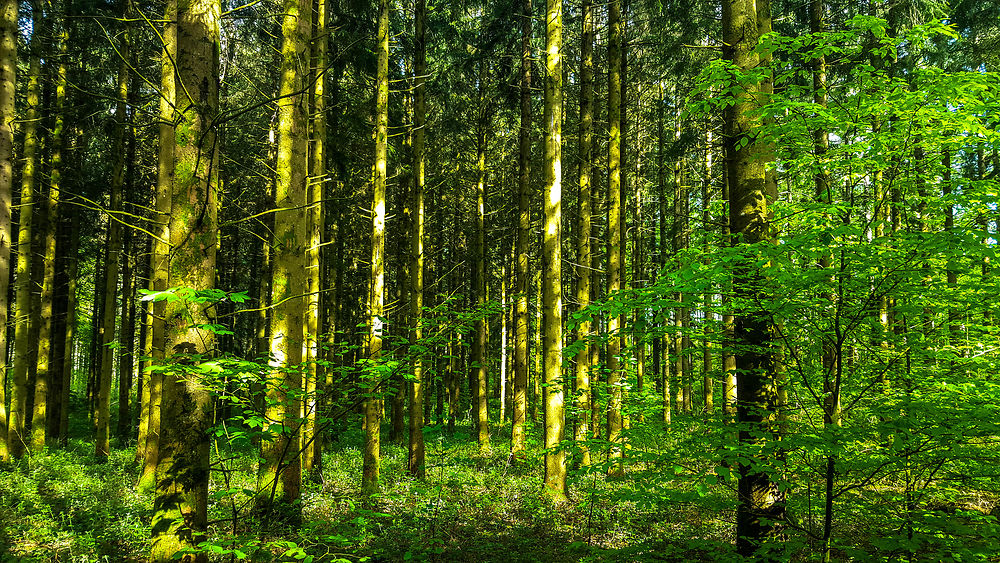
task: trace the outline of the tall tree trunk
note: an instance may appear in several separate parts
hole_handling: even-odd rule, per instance
[[[51,166],[46,219],[42,226],[42,253],[43,267],[40,302],[37,371],[32,426],[32,451],[41,451],[46,444],[46,433],[48,429],[48,415],[47,410],[52,392],[60,388],[55,375],[60,373],[52,363],[54,301],[55,297],[57,228],[59,224],[64,115],[67,70],[65,60],[65,20],[57,14],[55,24],[47,28],[57,33],[57,65],[55,81],[56,92],[53,125],[49,141],[51,153]],[[51,397],[53,404],[58,402],[55,397]]]
[[[548,493],[560,499],[566,498],[567,491],[565,454],[560,445],[564,435],[564,396],[562,376],[562,313],[561,226],[561,132],[563,93],[562,44],[562,0],[547,0],[546,25],[546,76],[544,94],[545,150],[545,179],[543,246],[543,295],[544,323],[543,338],[544,342],[545,472],[545,485]]]
[[[59,438],[60,445],[66,446],[68,439],[68,425],[70,402],[70,395],[74,362],[74,348],[76,324],[77,302],[77,280],[79,269],[79,238],[80,227],[79,210],[74,206],[70,206],[69,210],[70,216],[69,247],[67,251],[67,274],[65,330],[63,337],[64,353],[62,359],[62,363],[59,367],[62,381],[60,389],[61,396],[60,403],[62,407],[59,413],[58,428],[56,434]]]
[[[123,189],[126,156],[125,145],[129,122],[127,105],[130,73],[130,58],[131,42],[130,33],[126,31],[120,49],[122,61],[118,72],[117,101],[115,116],[119,121],[114,140],[114,160],[112,169],[110,206],[109,213],[107,259],[104,265],[104,284],[102,298],[103,302],[101,321],[101,367],[97,385],[97,400],[95,414],[95,457],[106,458],[110,452],[110,412],[112,377],[114,366],[115,348],[111,345],[115,340],[115,328],[118,317],[116,303],[122,248],[122,224],[118,214],[122,211]],[[126,18],[130,10],[126,7]]]
[[[485,222],[486,159],[487,117],[484,78],[485,80],[485,62],[481,61],[479,73],[479,96],[477,126],[477,171],[476,194],[477,206],[475,228],[475,266],[473,272],[473,290],[478,310],[477,317],[475,321],[472,345],[472,366],[475,371],[475,389],[473,397],[475,427],[480,454],[486,456],[490,453],[488,412],[486,347],[487,343],[487,320],[485,314],[485,308],[487,299]]]
[[[511,450],[511,460],[519,458],[526,445],[525,423],[527,415],[528,360],[529,319],[528,308],[529,278],[529,249],[531,230],[530,203],[532,188],[530,183],[531,119],[531,95],[530,91],[531,69],[532,0],[524,0],[522,5],[521,24],[521,56],[518,196],[518,223],[516,227],[515,322],[514,363]]]
[[[322,469],[323,430],[318,424],[324,390],[325,370],[316,360],[321,360],[320,336],[322,325],[322,280],[321,247],[325,224],[323,215],[323,193],[327,180],[326,159],[326,107],[325,94],[328,38],[326,24],[327,0],[314,0],[312,7],[312,85],[309,118],[311,123],[309,156],[308,213],[309,245],[307,251],[307,287],[308,299],[305,322],[307,362],[305,404],[307,427],[303,435],[303,445],[302,470],[319,475]]]
[[[423,432],[424,418],[424,357],[415,347],[422,346],[423,330],[422,323],[424,280],[424,243],[425,135],[426,113],[425,91],[426,57],[425,28],[426,0],[415,0],[414,11],[415,30],[413,127],[412,140],[412,150],[413,198],[410,239],[410,320],[412,327],[410,336],[411,354],[415,354],[413,361],[413,379],[410,387],[409,410],[408,470],[410,474],[420,478],[425,477],[425,452]]]
[[[0,361],[0,381],[5,382],[0,387],[0,462],[8,461],[9,455],[6,395],[7,367],[6,361],[8,348],[7,334],[8,314],[8,295],[10,272],[11,230],[11,213],[13,186],[14,143],[12,125],[15,118],[16,60],[18,0],[3,0],[0,4]]]
[[[607,232],[607,258],[608,297],[612,298],[621,288],[623,225],[621,221],[621,75],[622,32],[621,27],[620,0],[612,0],[609,4],[608,26],[609,30],[608,61],[608,101],[607,105],[609,129]],[[620,360],[621,350],[621,340],[620,336],[621,318],[614,316],[608,319],[607,385],[610,396],[608,405],[607,426],[608,439],[611,444],[610,457],[615,460],[609,468],[609,476],[624,476],[622,438],[621,433],[623,425],[622,408],[624,378]]]
[[[592,265],[591,251],[592,211],[593,125],[594,69],[593,52],[595,35],[592,0],[583,0],[581,11],[581,37],[579,161],[578,226],[576,235],[578,279],[576,296],[579,311],[585,309],[591,302]],[[590,438],[591,398],[591,388],[590,375],[592,370],[590,345],[586,343],[577,354],[575,367],[577,422],[574,438],[581,453],[581,464],[588,467],[591,462],[590,450],[585,443]],[[582,319],[578,324],[576,338],[585,340],[591,336],[591,321]]]
[[[118,415],[116,431],[116,436],[123,441],[128,438],[131,428],[131,394],[133,374],[133,358],[135,333],[134,276],[133,261],[130,250],[132,246],[132,230],[125,231],[123,246],[124,250],[122,265],[122,318],[120,336],[119,376]]]
[[[202,290],[215,288],[216,255],[218,236],[217,209],[219,158],[215,125],[219,107],[219,63],[221,6],[218,0],[179,0],[177,6],[176,71],[183,87],[176,100],[178,119],[175,135],[175,170],[172,187],[170,222],[169,286]],[[163,385],[162,418],[152,529],[151,563],[175,561],[198,562],[208,561],[204,551],[181,554],[183,550],[192,550],[206,538],[210,443],[207,431],[212,422],[212,398],[208,388],[198,377],[180,375],[174,370],[165,376]],[[167,359],[172,365],[196,371],[198,364],[215,355],[215,339],[211,332],[191,325],[213,322],[213,308],[203,303],[182,299],[170,303],[164,323]]]
[[[710,333],[714,317],[712,310],[713,301],[711,287],[705,290],[703,298],[704,322],[703,331],[705,336],[702,340],[703,345],[702,358],[702,395],[704,412],[706,416],[710,416],[714,410],[714,396],[712,367],[712,340]],[[710,210],[713,175],[713,136],[711,128],[706,125],[705,144],[705,175],[703,180],[701,197],[702,203],[703,259],[707,266],[711,259],[711,235],[711,214]]]
[[[768,451],[767,444],[777,436],[777,382],[773,362],[771,335],[768,312],[756,303],[763,290],[765,273],[758,264],[753,245],[771,240],[764,156],[768,148],[756,138],[761,118],[755,114],[759,85],[744,83],[723,113],[727,163],[730,186],[730,223],[737,247],[742,255],[734,268],[734,293],[741,305],[737,313],[735,327],[737,386],[737,417],[740,424],[739,439],[741,446],[755,452]],[[760,467],[768,461],[760,458],[739,464],[737,523],[737,552],[744,557],[764,556],[760,549],[777,534],[778,524],[784,519],[784,503],[771,475]],[[760,61],[756,52],[758,15],[754,0],[724,0],[722,15],[725,58],[743,73],[757,68]]]
[[[659,216],[659,243],[660,263],[661,267],[666,265],[668,248],[667,235],[667,222],[668,210],[667,201],[665,148],[666,134],[664,124],[666,103],[662,81],[658,85],[658,114],[657,125],[658,129],[657,156],[658,163],[657,170],[657,185]],[[668,424],[672,423],[671,410],[670,373],[671,369],[670,359],[671,342],[669,333],[665,332],[659,339],[660,349],[656,359],[662,359],[663,367],[661,378],[660,398],[662,415],[662,421]],[[665,325],[669,324],[669,313],[666,313],[662,321]]]
[[[264,416],[273,424],[280,424],[281,430],[276,439],[262,444],[261,456],[264,460],[258,471],[256,510],[266,514],[277,499],[282,505],[282,511],[293,521],[298,519],[301,478],[301,401],[303,348],[306,299],[306,217],[308,156],[308,96],[303,90],[309,66],[309,51],[311,0],[284,0],[282,58],[278,112],[278,140],[275,187],[274,239],[276,244],[272,275],[272,297],[270,330],[271,344],[270,352],[272,373],[267,388],[267,407]]]
[[[170,223],[175,165],[175,116],[174,106],[177,82],[177,18],[178,0],[166,0],[163,29],[161,35],[163,46],[160,59],[160,83],[157,180],[154,199],[154,212],[151,224],[153,239],[150,261],[149,289],[155,292],[167,291],[169,281]],[[164,377],[163,371],[148,369],[164,362],[166,358],[166,328],[164,322],[166,314],[166,301],[160,300],[152,303],[148,332],[149,336],[144,352],[150,359],[144,370],[149,392],[148,418],[145,439],[140,435],[139,447],[142,448],[143,468],[137,487],[140,491],[150,491],[155,487],[155,475],[159,457],[159,441],[161,426]]]
[[[368,360],[376,364],[380,361],[382,345],[382,328],[384,312],[385,220],[388,116],[389,0],[379,0],[378,9],[376,88],[375,162],[374,167],[371,244],[371,271],[368,300],[370,330],[368,346]],[[378,381],[370,380],[367,386],[368,397],[365,402],[365,442],[363,458],[362,491],[366,494],[374,493],[378,487],[380,468],[380,430],[382,415],[382,401]],[[374,378],[377,372],[373,369],[368,376]]]
[[[32,0],[32,29],[36,30],[28,45],[29,51],[23,156],[25,162],[22,172],[19,230],[17,249],[17,270],[15,290],[16,308],[12,394],[8,424],[8,445],[11,456],[16,459],[23,455],[27,442],[26,429],[28,392],[28,374],[31,352],[36,346],[31,340],[31,320],[35,317],[31,309],[31,296],[32,281],[31,276],[34,194],[38,161],[39,84],[41,72],[40,52],[41,48],[42,9],[40,0]]]

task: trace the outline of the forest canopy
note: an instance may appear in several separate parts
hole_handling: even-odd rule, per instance
[[[0,559],[7,561],[996,561],[1000,542],[1000,312],[997,297],[1000,6],[968,0],[646,1],[375,0],[0,0],[0,492]]]

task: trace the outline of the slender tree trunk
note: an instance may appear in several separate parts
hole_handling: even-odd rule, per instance
[[[664,124],[664,111],[666,103],[662,81],[658,85],[658,114],[657,125],[658,129],[657,154],[658,165],[657,170],[659,218],[659,250],[661,262],[661,267],[666,265],[668,248],[667,235],[667,222],[668,210],[667,201],[665,147],[666,134]],[[671,424],[670,358],[671,342],[669,333],[665,332],[659,339],[659,352],[654,352],[659,360],[662,356],[663,366],[661,377],[660,398],[662,414],[662,421],[667,424]],[[665,325],[669,324],[669,312],[662,321]]]
[[[184,87],[176,101],[178,124],[175,133],[175,172],[173,178],[169,229],[170,235],[169,286],[208,289],[215,287],[216,256],[218,236],[217,203],[219,160],[215,124],[219,105],[218,91],[221,6],[217,0],[179,0],[177,7],[176,71]],[[157,471],[150,562],[207,562],[205,551],[182,554],[206,539],[209,472],[209,439],[207,431],[213,420],[211,393],[199,378],[170,371],[163,382],[161,435],[158,442],[159,460]],[[195,301],[177,300],[170,304],[164,324],[167,360],[182,370],[192,369],[215,354],[214,334],[190,324],[214,322],[213,308]]]
[[[65,330],[63,337],[64,353],[62,359],[62,363],[59,367],[62,381],[60,389],[61,396],[60,401],[62,407],[59,413],[58,428],[56,434],[59,438],[60,445],[66,446],[68,439],[68,425],[70,402],[70,395],[74,362],[74,348],[76,324],[77,302],[77,280],[79,269],[79,210],[74,206],[70,206],[69,210],[70,216],[69,247],[67,251],[67,276]]]
[[[11,457],[16,459],[22,456],[27,445],[26,426],[29,388],[28,375],[31,352],[36,344],[31,341],[31,321],[34,317],[31,308],[31,288],[32,238],[35,182],[38,163],[38,128],[40,99],[41,49],[42,8],[40,0],[32,0],[32,29],[36,30],[28,44],[29,54],[27,85],[27,105],[25,113],[23,158],[25,162],[22,172],[22,180],[17,254],[15,339],[12,391],[8,428],[8,445]]]
[[[518,218],[515,253],[516,267],[515,284],[515,329],[511,456],[511,460],[519,459],[526,445],[525,425],[527,413],[528,357],[529,322],[528,309],[529,277],[529,248],[531,232],[530,201],[533,190],[530,183],[531,119],[531,64],[532,6],[531,0],[524,0],[522,5],[521,24],[521,59],[518,196]]]
[[[11,212],[13,188],[14,143],[12,125],[15,118],[16,61],[18,0],[3,0],[0,4],[0,360],[0,379],[3,383],[0,387],[0,462],[8,461],[9,455],[6,398],[7,376],[6,360],[8,349],[7,333],[8,315],[8,287],[10,276],[11,227]]]
[[[160,63],[160,84],[157,181],[154,202],[155,212],[151,223],[153,238],[150,266],[149,289],[155,292],[166,291],[169,283],[170,223],[175,165],[175,116],[174,108],[177,80],[177,18],[178,0],[167,0],[161,37],[163,42]],[[163,371],[148,369],[161,364],[166,360],[166,328],[164,322],[166,314],[166,301],[160,300],[152,303],[148,342],[145,354],[151,358],[145,370],[149,392],[148,417],[145,442],[140,435],[139,447],[143,449],[143,470],[138,483],[138,490],[143,491],[153,490],[156,485],[155,474],[159,458],[159,441],[161,426],[164,377]]]
[[[543,338],[544,342],[545,470],[545,485],[548,493],[560,499],[566,498],[567,492],[565,453],[559,448],[564,435],[564,395],[562,379],[562,307],[561,236],[561,132],[563,95],[562,42],[562,0],[547,0],[546,23],[546,76],[544,92],[545,152],[545,181],[543,247],[543,295],[544,323]]]
[[[703,346],[702,357],[702,397],[705,416],[710,416],[714,410],[714,394],[712,350],[711,326],[714,320],[711,286],[705,290],[703,298],[704,322],[703,331],[705,335],[702,341]],[[713,179],[713,154],[712,150],[713,138],[711,127],[706,127],[705,142],[705,175],[702,185],[702,225],[703,245],[702,252],[706,266],[710,264],[711,256],[711,245],[710,241],[711,225],[711,190]]]
[[[612,0],[608,6],[609,45],[608,50],[608,90],[609,154],[608,158],[607,255],[608,297],[612,298],[621,288],[623,225],[621,221],[621,64],[622,43],[620,0]],[[607,422],[608,439],[611,444],[610,457],[616,459],[609,468],[609,476],[624,476],[622,438],[621,433],[623,425],[622,408],[624,377],[620,360],[621,350],[620,326],[621,318],[613,315],[608,321],[608,356],[607,360],[608,374],[607,383],[609,395]]]
[[[308,202],[309,208],[307,212],[309,236],[307,252],[307,288],[308,298],[305,323],[307,362],[305,404],[306,427],[303,438],[302,470],[319,476],[322,469],[323,430],[318,424],[321,402],[324,392],[325,369],[316,361],[321,360],[320,335],[322,324],[322,277],[321,252],[322,236],[324,231],[323,198],[324,187],[327,181],[326,158],[326,109],[325,94],[328,38],[326,24],[327,0],[312,0],[312,84],[309,120],[311,124],[309,157]]]
[[[477,127],[477,176],[476,189],[477,207],[475,229],[475,266],[473,272],[473,291],[475,295],[478,311],[475,323],[472,347],[472,366],[475,371],[475,391],[473,402],[475,413],[475,424],[480,455],[489,455],[490,449],[488,412],[486,343],[487,337],[487,320],[485,316],[485,308],[487,299],[485,221],[486,159],[487,116],[484,79],[485,75],[484,62],[480,62],[479,81],[479,97]]]
[[[95,457],[106,458],[110,452],[110,412],[112,377],[115,361],[115,348],[111,345],[115,340],[115,329],[118,313],[116,298],[117,294],[122,250],[122,225],[118,214],[122,211],[123,189],[126,155],[125,146],[129,116],[127,104],[130,73],[130,61],[131,39],[127,30],[120,49],[122,60],[118,73],[116,118],[119,122],[114,141],[110,208],[109,212],[107,260],[104,267],[103,303],[101,321],[101,367],[97,385],[97,397],[95,423]]]
[[[413,361],[413,378],[410,389],[410,408],[408,451],[408,472],[422,479],[425,474],[425,452],[423,432],[424,418],[424,383],[425,376],[423,355],[415,350],[414,346],[422,346],[423,332],[422,324],[424,280],[424,244],[425,135],[426,113],[425,93],[426,57],[425,30],[426,4],[425,0],[415,0],[414,13],[415,27],[414,88],[412,148],[413,200],[410,239],[410,320],[412,327],[410,342],[411,352],[415,354]]]
[[[580,102],[578,227],[576,235],[578,279],[576,298],[581,311],[589,305],[591,299],[592,265],[591,250],[592,210],[593,126],[594,68],[593,53],[595,33],[593,17],[593,6],[591,0],[584,0],[581,9],[581,64],[580,75],[581,87]],[[588,343],[577,352],[575,365],[577,422],[574,438],[581,453],[581,464],[588,467],[591,463],[591,454],[585,442],[590,439],[591,397],[591,349]],[[591,336],[591,321],[582,319],[578,324],[576,338],[585,340]]]
[[[272,274],[272,297],[270,331],[272,374],[267,386],[267,405],[265,416],[271,424],[281,425],[280,436],[262,445],[261,457],[265,460],[258,471],[256,510],[265,515],[277,500],[291,521],[298,520],[301,507],[295,502],[299,499],[301,484],[301,402],[303,349],[306,308],[306,278],[308,135],[308,96],[303,90],[309,59],[311,0],[284,0],[282,58],[278,112],[278,140],[275,188],[274,240],[276,245]]]
[[[133,373],[133,359],[135,332],[135,305],[133,260],[130,251],[132,244],[132,230],[125,231],[123,246],[125,250],[122,263],[122,318],[120,335],[119,376],[118,415],[116,435],[122,441],[126,440],[131,432],[131,396]]]
[[[51,392],[60,388],[55,376],[59,372],[52,363],[54,301],[55,297],[57,228],[59,223],[63,139],[64,111],[66,96],[66,87],[65,38],[64,31],[65,23],[62,17],[56,16],[56,23],[47,29],[58,32],[58,60],[56,72],[56,95],[54,111],[54,125],[50,135],[51,165],[46,219],[42,226],[42,253],[43,267],[40,302],[37,372],[32,427],[32,451],[41,451],[46,444],[46,432],[48,428],[48,415],[47,411]],[[53,396],[52,403],[58,402]]]
[[[368,301],[370,332],[368,346],[368,358],[370,362],[378,363],[381,357],[384,308],[384,275],[386,176],[388,118],[389,0],[378,0],[378,52],[376,72],[376,113],[374,181],[372,212],[373,216],[371,240],[371,272]],[[374,493],[378,488],[380,468],[380,430],[382,415],[382,403],[378,381],[369,381],[367,391],[369,395],[365,403],[365,445],[363,455],[362,491],[366,494]],[[376,371],[371,371],[368,377],[375,377]]]

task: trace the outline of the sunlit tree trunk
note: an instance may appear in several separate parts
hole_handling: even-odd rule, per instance
[[[42,253],[43,267],[40,302],[37,370],[32,425],[32,451],[41,451],[46,444],[46,432],[48,428],[48,408],[52,391],[58,391],[60,387],[56,377],[61,373],[52,363],[53,325],[56,271],[56,242],[60,208],[60,192],[62,176],[62,161],[64,114],[66,95],[66,69],[65,56],[59,56],[56,72],[56,92],[53,127],[49,137],[51,165],[46,217],[42,227]],[[59,55],[64,55],[66,39],[64,34],[65,22],[62,17],[55,16],[55,24],[47,28],[57,34],[57,48]],[[52,403],[58,403],[57,399],[52,396]]]
[[[777,384],[772,352],[771,331],[768,312],[755,304],[763,290],[765,276],[752,245],[771,240],[765,162],[767,147],[756,138],[761,123],[755,107],[758,100],[759,86],[744,80],[723,115],[730,188],[730,222],[735,244],[741,254],[734,268],[734,293],[741,304],[736,316],[735,332],[737,383],[737,411],[740,444],[749,451],[760,452],[777,436]],[[771,475],[759,466],[767,459],[756,459],[739,464],[737,520],[737,552],[744,557],[758,557],[762,544],[774,538],[784,517],[784,502]],[[743,74],[756,69],[760,61],[754,49],[757,42],[757,9],[753,0],[724,0],[722,15],[725,57]]]
[[[125,146],[129,115],[127,105],[130,71],[129,63],[131,46],[130,34],[127,30],[119,50],[122,58],[118,74],[116,117],[118,122],[114,140],[108,232],[108,253],[104,269],[103,303],[101,321],[101,367],[97,385],[97,400],[95,414],[95,457],[106,458],[110,452],[110,410],[112,377],[115,361],[115,348],[111,346],[115,339],[115,329],[118,313],[116,298],[117,294],[122,250],[122,229],[121,218],[115,215],[122,211],[123,189],[126,151]]]
[[[3,0],[0,4],[0,328],[0,380],[7,382],[6,362],[8,345],[6,327],[8,323],[8,288],[10,273],[11,230],[11,213],[13,186],[14,143],[12,126],[15,116],[15,105],[17,26],[18,0]],[[0,386],[0,463],[9,459],[6,395],[6,384]]]
[[[546,23],[546,76],[544,92],[545,162],[545,181],[543,241],[543,289],[544,329],[543,339],[544,343],[545,473],[545,485],[548,492],[558,498],[565,498],[567,492],[565,453],[559,448],[564,435],[564,395],[562,377],[562,303],[561,242],[561,133],[563,93],[562,44],[562,0],[547,0]]]
[[[593,132],[594,75],[593,60],[594,34],[593,8],[591,0],[584,0],[581,9],[581,57],[580,80],[581,84],[580,105],[578,223],[576,236],[578,281],[576,295],[579,311],[589,305],[591,297],[592,266],[591,257],[592,204]],[[575,368],[577,421],[574,438],[581,453],[581,464],[588,467],[591,462],[590,450],[585,443],[590,437],[591,397],[590,380],[592,367],[590,344],[581,348],[577,354]],[[577,339],[587,339],[591,333],[591,321],[582,319],[577,326]]]
[[[309,51],[311,0],[284,0],[282,58],[278,110],[278,141],[276,166],[274,230],[275,252],[272,274],[272,299],[270,325],[270,355],[272,372],[267,387],[265,416],[271,424],[280,426],[280,433],[274,440],[263,443],[257,485],[257,510],[265,514],[277,500],[293,521],[301,508],[295,503],[301,495],[301,408],[302,370],[306,297],[306,281],[308,134],[308,95],[303,90],[309,66]]]
[[[389,0],[379,0],[378,7],[376,102],[375,152],[372,213],[371,256],[371,271],[368,300],[370,330],[368,346],[368,361],[377,364],[381,357],[384,308],[385,222],[388,116]],[[382,415],[382,402],[380,395],[379,382],[372,379],[367,384],[368,397],[365,402],[365,444],[363,454],[362,492],[369,494],[377,491],[380,471],[380,430]],[[372,370],[368,376],[375,379],[377,371]]]
[[[32,0],[32,9],[33,33],[28,46],[29,52],[24,133],[22,181],[21,192],[15,291],[16,308],[15,329],[15,342],[12,384],[12,393],[8,423],[8,447],[12,458],[20,458],[24,453],[28,438],[25,434],[27,417],[28,383],[28,374],[30,358],[35,343],[31,342],[31,321],[34,317],[31,310],[31,291],[32,223],[34,207],[34,194],[38,161],[38,123],[39,117],[41,64],[40,60],[42,7],[39,0]]]
[[[410,389],[409,411],[408,470],[410,474],[422,478],[425,474],[425,452],[423,432],[424,418],[424,362],[422,353],[412,348],[422,344],[423,330],[422,324],[424,280],[424,236],[425,138],[426,110],[425,93],[426,55],[425,32],[426,0],[415,0],[414,11],[415,30],[413,127],[412,140],[412,150],[413,198],[410,240],[410,320],[412,327],[410,342],[413,359],[413,378]]]
[[[531,63],[532,5],[531,0],[524,0],[522,5],[521,24],[521,58],[518,192],[518,218],[515,247],[516,272],[515,277],[515,326],[512,425],[511,448],[511,460],[516,459],[525,448],[525,423],[527,414],[528,358],[529,319],[528,308],[529,278],[529,248],[531,232],[530,199],[533,191],[530,183],[531,117]]]
[[[607,261],[608,297],[613,297],[621,288],[623,226],[621,220],[621,56],[622,48],[620,0],[612,0],[608,6],[609,43],[608,48],[608,100],[607,105],[609,128],[608,158],[607,249]],[[608,371],[607,383],[609,396],[607,420],[607,436],[611,446],[610,457],[615,460],[609,468],[609,475],[624,476],[622,438],[621,433],[623,425],[622,408],[624,377],[620,360],[621,350],[621,341],[619,333],[621,318],[613,315],[608,321],[607,367]]]
[[[311,128],[309,141],[308,218],[309,241],[307,251],[307,289],[308,296],[305,325],[307,362],[305,403],[304,408],[307,426],[303,435],[302,471],[319,473],[322,469],[323,429],[317,425],[324,390],[325,369],[316,362],[322,359],[320,339],[322,312],[322,275],[321,252],[322,236],[324,231],[323,194],[327,180],[326,159],[326,105],[325,94],[328,38],[326,24],[327,0],[314,0],[312,7],[312,85],[309,118]]]
[[[712,367],[712,339],[710,335],[710,326],[714,320],[711,286],[705,290],[703,298],[704,324],[705,337],[702,341],[703,346],[702,359],[702,394],[704,413],[710,416],[714,410],[714,396]],[[706,127],[705,140],[705,176],[703,180],[701,196],[702,204],[703,258],[707,266],[711,259],[710,251],[711,215],[710,209],[711,199],[711,190],[713,179],[712,169],[713,163],[713,135],[710,127]]]
[[[484,62],[480,62],[479,81],[479,95],[477,127],[477,161],[475,239],[475,265],[473,271],[473,291],[479,312],[474,324],[471,362],[475,375],[474,380],[475,388],[470,394],[473,400],[475,427],[480,454],[488,455],[490,450],[487,393],[487,360],[486,356],[487,336],[487,320],[483,313],[487,301],[485,221],[486,159],[487,116],[484,79],[485,75]]]
[[[170,217],[173,193],[175,142],[175,118],[174,105],[177,82],[177,0],[167,0],[161,37],[163,45],[160,57],[160,83],[157,178],[154,201],[154,212],[151,227],[153,238],[150,266],[149,289],[155,292],[164,291],[169,287]],[[147,378],[148,397],[148,417],[145,435],[139,434],[139,446],[143,460],[143,469],[137,486],[140,491],[152,490],[155,486],[155,474],[159,456],[159,441],[162,412],[162,396],[164,377],[162,371],[148,369],[164,362],[166,355],[166,335],[164,321],[166,313],[166,302],[161,300],[152,304],[148,331],[149,335],[144,352],[150,359],[145,368],[143,377]]]
[[[218,151],[215,125],[219,107],[219,62],[221,6],[218,0],[179,0],[177,4],[176,68],[180,83],[176,104],[178,119],[175,131],[175,164],[172,188],[170,224],[169,286],[201,290],[214,288],[218,234],[217,211],[218,171]],[[215,336],[197,325],[214,321],[212,306],[192,300],[178,300],[170,304],[164,324],[167,361],[176,368],[166,374],[163,385],[162,416],[152,530],[151,562],[157,563],[170,561],[207,562],[206,552],[180,553],[191,549],[206,539],[209,472],[209,439],[207,431],[212,422],[212,397],[206,382],[199,375],[198,365],[215,354]]]
[[[658,114],[657,125],[658,129],[657,156],[658,163],[657,184],[659,215],[659,249],[661,260],[661,267],[667,263],[668,242],[667,218],[668,214],[666,178],[665,146],[666,134],[664,120],[664,109],[666,104],[662,80],[658,84]],[[656,359],[663,361],[663,368],[660,376],[661,380],[660,397],[662,421],[668,424],[672,423],[670,375],[671,367],[670,361],[671,339],[669,333],[665,333],[658,339],[660,344]],[[662,322],[666,326],[670,320],[668,314],[665,310]]]

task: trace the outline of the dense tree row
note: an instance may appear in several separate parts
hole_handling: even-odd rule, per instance
[[[686,470],[700,475],[699,487],[734,482],[737,553],[779,559],[796,534],[820,541],[824,560],[835,558],[838,513],[873,509],[872,489],[896,515],[888,549],[915,554],[943,532],[920,514],[928,502],[957,486],[997,493],[979,462],[995,458],[997,379],[993,258],[997,243],[996,56],[997,12],[978,3],[721,0],[719,4],[580,1],[446,3],[328,0],[234,3],[205,0],[107,3],[87,0],[4,0],[0,7],[0,295],[0,350],[7,361],[0,399],[0,459],[13,460],[67,443],[71,417],[87,417],[97,458],[133,445],[143,473],[137,486],[156,497],[151,561],[204,560],[210,477],[227,452],[257,452],[256,483],[245,510],[261,521],[298,522],[302,478],[322,479],[324,444],[351,424],[365,428],[360,494],[378,495],[382,437],[408,444],[408,473],[426,477],[425,426],[469,424],[482,457],[502,449],[511,464],[525,465],[529,441],[537,438],[544,452],[544,490],[559,502],[571,496],[571,472],[641,479],[657,491]],[[702,467],[684,469],[669,452],[701,448]],[[823,499],[815,522],[805,489]],[[644,448],[652,440],[669,450],[651,458]]]

